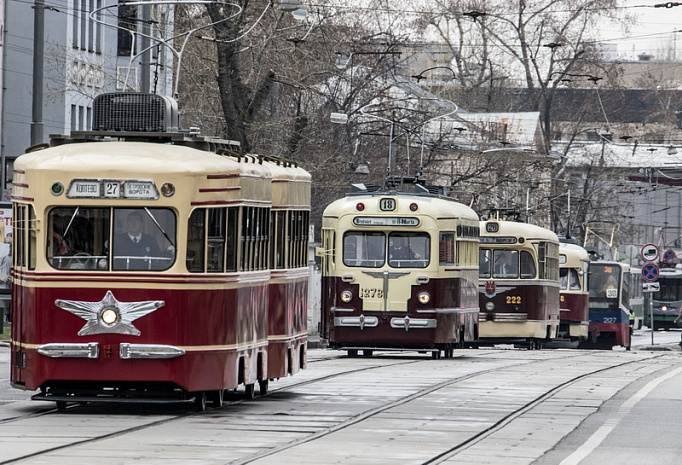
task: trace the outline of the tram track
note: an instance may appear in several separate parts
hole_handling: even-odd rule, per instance
[[[491,368],[477,367],[475,371],[434,383],[409,394],[368,408],[330,426],[294,439],[227,462],[231,465],[240,465],[253,463],[268,457],[277,458],[279,454],[305,444],[309,444],[377,417],[390,410],[422,399],[429,395],[464,382],[505,370],[553,361],[575,359],[594,356],[592,352],[567,352],[558,357],[531,359],[516,356],[508,350],[492,350],[466,352],[467,362],[477,361],[494,364]],[[54,446],[0,462],[0,465],[21,463],[31,459],[48,457],[53,453],[125,436],[194,417],[199,418],[206,413],[214,414],[229,424],[232,414],[229,407],[245,403],[246,399],[225,400],[222,408],[210,409],[205,412],[189,412],[152,419],[148,422],[120,429],[80,440]],[[445,450],[423,460],[424,465],[442,463],[484,439],[567,387],[592,376],[635,363],[641,360],[631,360],[590,371],[571,378],[546,390],[501,418],[494,424]],[[368,372],[424,363],[433,364],[432,360],[423,358],[395,359],[386,364],[386,357],[380,357],[359,359],[370,365],[348,369],[335,367],[333,372],[324,373],[309,379],[294,379],[290,384],[272,389],[269,395],[273,397],[324,382]],[[65,414],[57,409],[50,409],[0,421],[2,425],[52,414]],[[327,360],[316,360],[315,363],[325,361],[334,362],[345,357],[334,357]],[[665,355],[660,354],[647,359],[651,360]],[[68,409],[80,409],[77,404]]]

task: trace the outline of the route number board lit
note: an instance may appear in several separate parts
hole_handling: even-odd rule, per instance
[[[379,207],[381,211],[394,211],[396,208],[396,203],[395,199],[391,198],[382,198],[379,203]]]

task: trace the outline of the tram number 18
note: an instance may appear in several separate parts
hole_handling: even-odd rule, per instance
[[[360,297],[363,298],[383,298],[383,291],[382,289],[372,288],[362,288],[360,291]]]
[[[382,198],[381,200],[380,198],[379,206],[381,211],[394,211],[396,208],[396,203],[395,199],[391,198]]]

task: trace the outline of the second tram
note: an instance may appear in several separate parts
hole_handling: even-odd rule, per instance
[[[361,352],[367,356],[379,349],[404,350],[430,352],[434,358],[451,356],[454,349],[477,337],[478,301],[476,285],[479,233],[478,216],[472,209],[449,198],[429,193],[418,185],[413,192],[395,191],[355,192],[330,204],[324,211],[321,254],[323,258],[322,310],[323,336],[332,348],[346,350],[351,357]]]
[[[576,244],[561,242],[560,247],[560,315],[559,338],[577,341],[588,339],[589,315],[588,270],[590,260],[589,253],[582,247]]]
[[[589,297],[590,315],[589,338],[579,344],[579,348],[610,349],[614,346],[622,346],[629,350],[631,345],[630,310],[630,285],[627,275],[629,268],[628,264],[612,261],[600,261],[589,263]]]
[[[557,338],[559,327],[559,241],[557,235],[548,229],[520,222],[500,219],[499,215],[481,223],[481,242],[479,256],[479,291],[480,299],[479,332],[480,339],[476,345],[487,345],[499,343],[510,343],[534,349],[540,347],[541,343]]]

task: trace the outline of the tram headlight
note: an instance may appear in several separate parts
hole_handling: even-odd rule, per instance
[[[430,294],[427,292],[423,291],[418,294],[418,300],[420,303],[425,305],[426,304],[430,302]]]
[[[364,211],[365,209],[365,204],[360,202],[356,204],[356,209],[359,211]]]
[[[418,205],[415,203],[411,203],[409,207],[410,211],[412,211],[413,212],[418,210]]]
[[[664,305],[659,309],[664,312],[668,310],[668,307]]]
[[[351,301],[353,297],[352,292],[348,290],[343,290],[340,297],[342,302],[347,303]]]
[[[114,326],[118,321],[119,317],[118,313],[114,309],[108,308],[102,312],[100,317],[103,323],[108,326]]]
[[[485,308],[487,311],[491,311],[494,310],[495,306],[495,304],[494,303],[489,301],[485,304]]]

